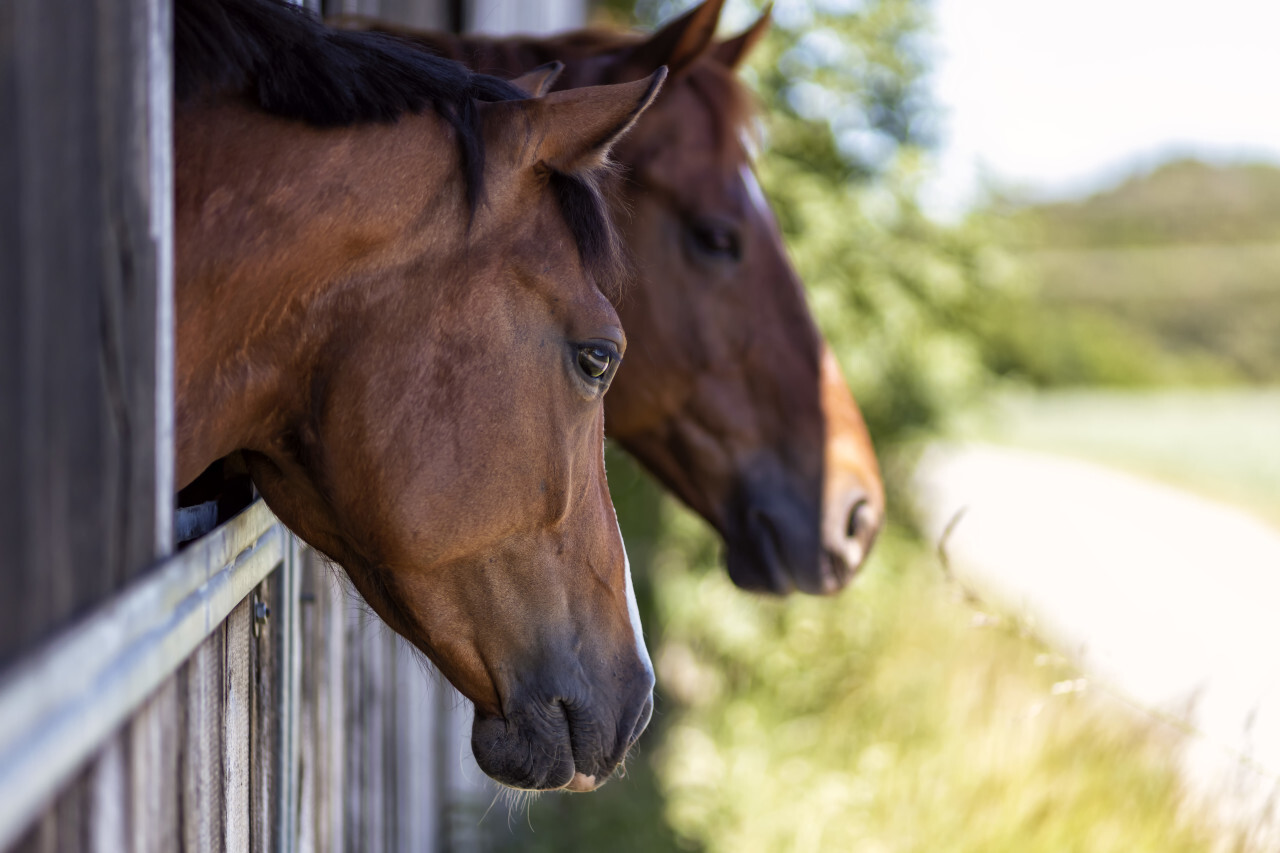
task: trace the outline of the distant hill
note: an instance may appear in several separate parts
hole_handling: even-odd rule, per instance
[[[1147,173],[1130,178],[1117,187],[1078,201],[1030,205],[1024,210],[1037,226],[1037,243],[1044,248],[1111,248],[1181,244],[1225,244],[1280,242],[1280,168],[1266,164],[1213,165],[1188,158],[1167,163]]]
[[[1015,249],[1034,287],[1031,294],[991,325],[989,361],[998,371],[1022,375],[1041,385],[1280,384],[1280,168],[1262,164],[1215,165],[1180,159],[1132,177],[1114,188],[1077,201],[1015,205],[1014,214],[1022,223]]]

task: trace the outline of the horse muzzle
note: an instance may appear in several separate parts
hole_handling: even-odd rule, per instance
[[[828,496],[819,508],[818,501],[776,484],[767,488],[759,486],[744,488],[739,493],[725,538],[728,545],[726,557],[729,573],[736,586],[752,591],[783,595],[796,591],[825,596],[839,591],[851,581],[865,561],[882,524],[883,503],[860,488],[849,488]]]
[[[473,722],[471,744],[477,763],[486,774],[505,786],[525,790],[566,790],[583,793],[601,787],[623,761],[627,752],[646,728],[653,712],[653,672],[646,668],[631,681],[622,700],[613,707],[603,707],[601,703],[578,702],[570,698],[542,698],[513,704],[503,716],[484,716],[478,709]]]

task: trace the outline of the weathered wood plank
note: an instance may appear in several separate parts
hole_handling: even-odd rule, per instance
[[[225,630],[220,628],[202,643],[179,674],[179,690],[182,704],[186,711],[185,741],[181,766],[182,780],[182,827],[183,849],[189,853],[215,853],[223,847],[223,743]]]
[[[227,618],[224,674],[223,765],[224,850],[228,853],[249,853],[250,823],[250,710],[252,702],[250,651],[252,640],[252,598],[241,602]]]
[[[345,641],[345,594],[338,586],[323,558],[307,548],[301,554],[299,622],[300,691],[298,705],[299,744],[298,850],[325,853],[342,850],[345,801],[345,731],[344,727]]]
[[[271,765],[276,778],[274,812],[279,818],[272,823],[274,850],[289,851],[296,850],[299,825],[299,796],[301,768],[299,757],[302,653],[301,614],[301,582],[304,546],[298,538],[290,536],[284,564],[271,580],[275,585],[274,600],[278,607],[278,615],[274,621],[275,654],[279,664],[276,682],[278,691],[273,721],[276,732],[276,749]]]
[[[463,3],[458,0],[326,0],[322,5],[325,15],[348,14],[377,17],[384,20],[418,28],[454,31],[458,30]]]
[[[60,851],[77,851],[90,849],[90,815],[92,810],[94,767],[92,763],[58,798],[50,811],[53,819],[54,839],[53,849]]]
[[[258,587],[250,599],[253,637],[249,650],[249,663],[252,674],[252,701],[249,716],[249,826],[250,848],[256,853],[265,853],[274,849],[275,812],[279,804],[275,801],[279,782],[276,763],[280,752],[279,725],[282,714],[280,688],[279,623],[286,609],[279,593],[281,574],[279,570]]]
[[[138,853],[170,853],[179,849],[180,839],[179,821],[181,786],[177,785],[182,742],[180,737],[184,718],[179,702],[179,676],[169,678],[128,724],[129,800],[129,849]]]
[[[221,618],[282,560],[284,535],[265,506],[260,503],[134,585],[83,622],[27,657],[9,672],[0,687],[0,848],[17,837],[42,805],[171,673]],[[239,554],[232,566],[223,563]]]
[[[439,765],[437,727],[441,724],[432,693],[430,664],[403,639],[397,638],[396,663],[397,705],[395,711],[394,747],[397,757],[394,792],[397,823],[396,850],[405,853],[435,849],[441,834],[438,805],[443,802],[438,776]]]
[[[154,244],[154,320],[155,364],[153,386],[155,401],[154,459],[155,463],[155,552],[159,557],[172,554],[177,544],[173,525],[174,495],[177,489],[175,466],[175,422],[176,318],[174,288],[175,237],[174,232],[173,79],[172,43],[173,37],[172,0],[145,0],[146,18],[146,85],[148,93],[148,150],[146,156],[150,194],[149,217],[151,238]]]
[[[62,847],[64,853],[74,850],[86,850],[92,853],[112,853],[133,848],[129,845],[130,829],[128,821],[130,808],[130,792],[127,779],[128,765],[126,738],[123,734],[118,734],[110,740],[91,766],[88,776],[90,798],[86,818],[87,846]]]
[[[514,33],[552,33],[581,26],[586,16],[586,0],[545,0],[535,3],[513,3],[508,0],[471,0],[466,4],[465,31],[497,34]]]
[[[302,687],[299,725],[303,727],[300,808],[301,832],[298,849],[323,851],[348,849],[402,851],[481,849],[482,839],[477,819],[492,797],[492,789],[469,755],[470,708],[404,640],[394,635],[317,555],[307,554],[301,594]]]
[[[307,853],[330,850],[325,808],[326,750],[322,747],[326,716],[321,688],[326,672],[324,653],[326,645],[322,631],[326,602],[323,598],[324,590],[309,552],[304,552],[301,569],[300,598],[298,619],[300,624],[300,692],[298,711],[300,776],[298,782],[298,849]]]
[[[292,850],[296,848],[298,812],[298,699],[300,674],[300,635],[298,575],[300,558],[298,541],[290,536],[282,566],[258,587],[252,602],[254,642],[250,653],[254,677],[254,701],[251,717],[252,736],[251,845],[255,851]]]
[[[395,685],[393,663],[394,647],[390,632],[354,595],[348,605],[347,628],[349,662],[346,687],[346,754],[348,790],[346,796],[346,849],[389,850],[394,830],[393,770],[394,755],[388,749],[388,734],[393,722]]]
[[[346,834],[346,792],[348,788],[346,753],[348,746],[345,727],[346,715],[346,684],[350,662],[347,640],[347,592],[331,566],[315,552],[308,552],[307,560],[315,597],[314,631],[305,642],[304,656],[312,658],[316,664],[313,684],[316,713],[315,760],[317,769],[316,790],[316,851],[341,851]]]
[[[458,851],[473,851],[483,849],[484,831],[480,819],[497,794],[495,785],[478,767],[470,749],[470,736],[472,721],[472,706],[451,686],[442,680],[432,685],[432,696],[435,706],[439,758],[437,782],[439,789],[437,804],[443,842],[447,849]]]
[[[151,149],[164,135],[152,132],[154,90],[148,85],[148,50],[156,48],[152,24],[161,5],[154,0],[86,4],[80,0],[10,0],[0,10],[0,214],[0,277],[0,403],[0,475],[9,486],[0,497],[0,540],[6,543],[0,568],[12,587],[0,606],[0,662],[10,662],[137,576],[161,555],[168,537],[156,528],[160,518],[157,455],[169,451],[157,444],[157,235],[164,231],[155,220]]]

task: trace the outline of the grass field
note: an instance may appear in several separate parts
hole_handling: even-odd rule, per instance
[[[1234,503],[1280,525],[1280,389],[1124,392],[1090,391],[1008,395],[993,408],[963,423],[960,435],[1086,458],[1156,478],[1209,497]]]
[[[1106,695],[1093,692],[1067,662],[1007,618],[975,609],[946,584],[933,554],[901,529],[890,528],[865,574],[838,598],[761,599],[734,590],[717,564],[715,544],[705,528],[619,461],[609,463],[658,673],[658,711],[627,776],[588,796],[549,795],[510,811],[500,805],[486,820],[509,849],[541,851],[863,851],[879,853],[1111,853],[1220,850],[1205,823],[1185,809],[1170,757],[1172,732],[1152,729]]]

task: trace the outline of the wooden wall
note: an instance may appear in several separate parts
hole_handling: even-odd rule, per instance
[[[12,849],[16,853],[48,853],[74,851],[157,853],[278,850],[279,790],[280,719],[277,712],[281,678],[280,631],[255,622],[255,605],[279,600],[281,574],[277,572],[237,606],[184,664],[101,749]]]
[[[355,14],[374,17],[413,27],[461,32],[506,33],[547,33],[582,26],[586,19],[588,0],[415,0],[322,0],[321,7],[324,15]],[[304,5],[310,6],[320,0],[308,0]]]
[[[160,0],[7,0],[0,4],[0,338],[0,540],[0,574],[9,586],[0,601],[0,665],[12,661],[139,575],[170,549],[167,497],[172,491],[169,394],[158,329],[171,321],[161,284],[169,274],[169,95],[167,75],[152,75],[148,68],[158,51],[167,63],[167,6]]]
[[[458,32],[464,28],[466,4],[460,0],[323,0],[323,11],[325,15],[350,14],[374,17],[418,28]],[[311,0],[306,5],[311,6]]]
[[[539,2],[511,2],[507,0],[472,0],[466,4],[463,30],[470,32],[479,32],[495,34],[514,33],[548,33],[582,26],[586,18],[587,0],[543,0]]]

